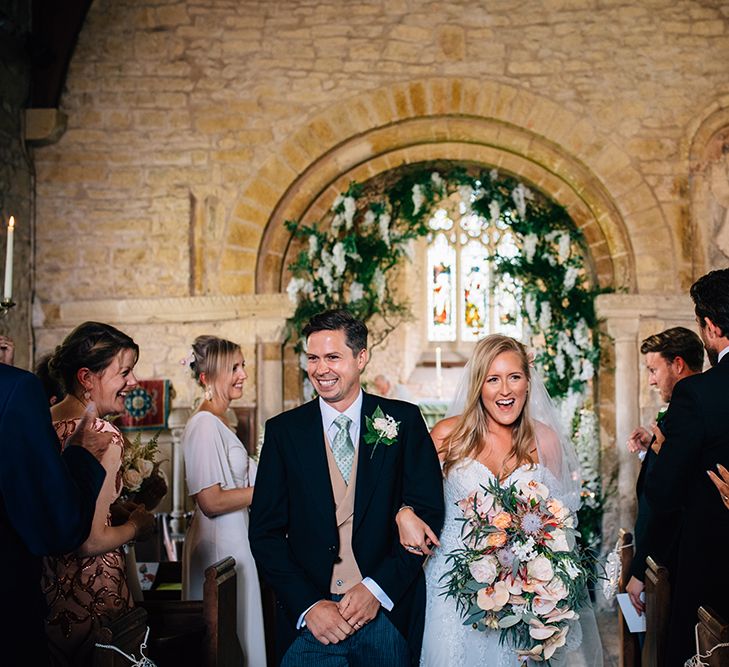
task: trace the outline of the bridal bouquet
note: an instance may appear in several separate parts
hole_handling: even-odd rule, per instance
[[[452,551],[447,557],[452,569],[442,577],[447,580],[444,595],[454,598],[464,618],[464,625],[472,625],[475,630],[500,629],[502,642],[508,642],[522,661],[547,662],[565,646],[571,627],[579,618],[577,611],[584,599],[590,568],[589,558],[577,548],[573,513],[558,500],[551,496],[548,487],[534,480],[518,480],[503,488],[495,480],[458,502],[462,512],[464,548]]]

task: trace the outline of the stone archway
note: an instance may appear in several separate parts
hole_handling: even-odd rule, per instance
[[[240,253],[258,253],[254,281],[256,293],[280,292],[285,270],[285,257],[290,238],[282,223],[288,219],[313,219],[321,214],[350,179],[364,180],[400,165],[423,161],[452,159],[495,166],[523,178],[566,207],[586,235],[599,284],[633,292],[667,287],[664,276],[677,276],[673,234],[658,202],[639,172],[633,168],[627,154],[590,124],[546,99],[513,87],[468,79],[428,79],[376,90],[346,101],[323,112],[291,136],[245,186],[227,226],[226,245],[219,272],[219,288],[222,293],[235,293],[241,273]],[[652,257],[657,241],[667,247],[665,266],[657,267],[654,261],[640,262],[641,256]],[[655,272],[662,274],[662,286]]]

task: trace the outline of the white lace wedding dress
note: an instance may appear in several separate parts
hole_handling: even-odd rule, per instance
[[[519,667],[520,663],[512,647],[500,643],[500,630],[479,631],[463,624],[463,618],[457,608],[454,598],[446,598],[443,594],[445,581],[440,578],[453,567],[446,559],[450,552],[463,546],[461,535],[462,522],[457,519],[463,515],[456,503],[492,480],[494,476],[489,469],[476,460],[469,459],[460,463],[450,471],[444,482],[445,520],[440,539],[441,545],[429,559],[425,567],[426,587],[427,596],[424,634],[420,665],[426,667]],[[520,467],[508,476],[501,484],[512,483],[520,479],[537,481],[546,485],[552,495],[559,497],[556,480],[546,467],[538,464]],[[589,665],[602,665],[601,655],[594,655],[587,659],[578,652],[569,656],[567,663],[552,660],[550,664]],[[581,634],[580,625],[575,625],[568,638],[567,649],[573,648],[580,642]]]

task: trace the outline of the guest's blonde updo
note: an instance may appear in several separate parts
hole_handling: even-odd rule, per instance
[[[231,341],[211,335],[201,335],[196,338],[192,346],[193,358],[190,362],[190,368],[196,381],[206,392],[206,398],[210,398],[207,393],[212,391],[212,385],[226,367],[231,367],[233,358],[237,353],[241,353],[240,345]],[[200,379],[204,374],[204,380]]]

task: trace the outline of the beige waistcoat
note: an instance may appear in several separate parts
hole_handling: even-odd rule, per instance
[[[336,518],[339,537],[339,557],[340,561],[334,564],[330,586],[330,592],[334,594],[344,594],[351,588],[362,581],[362,576],[354,556],[352,548],[352,534],[357,465],[357,452],[356,452],[350,476],[350,485],[346,484],[336,463],[329,441],[325,435],[325,444],[327,460],[335,504]]]

